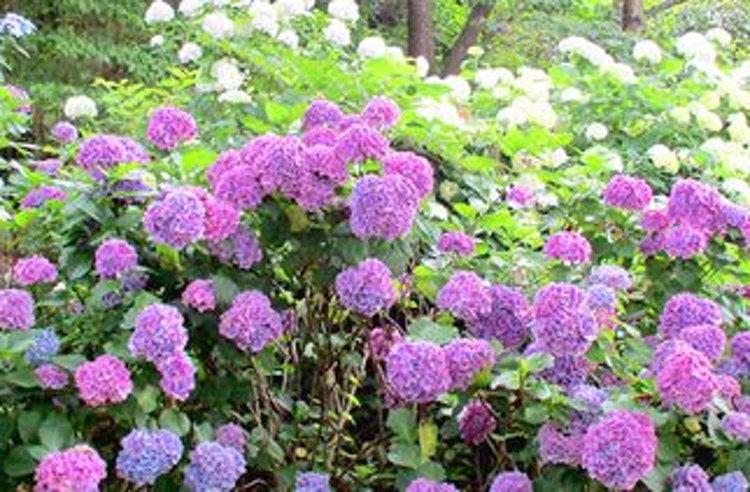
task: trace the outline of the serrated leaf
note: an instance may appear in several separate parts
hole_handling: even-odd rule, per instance
[[[511,390],[517,390],[521,387],[520,380],[520,374],[516,371],[505,371],[493,379],[491,387],[494,389],[500,387],[502,387]]]
[[[11,477],[19,477],[31,474],[34,471],[36,464],[32,456],[23,446],[19,446],[12,449],[5,458],[3,462],[3,469],[6,474]]]
[[[419,446],[413,444],[395,443],[391,448],[391,449],[387,456],[389,461],[397,465],[413,469],[417,469],[422,464],[421,455],[421,450]]]
[[[438,444],[438,426],[431,420],[426,420],[421,422],[419,428],[419,442],[420,444],[422,461],[425,462],[430,460],[437,450]]]
[[[52,451],[58,451],[62,449],[72,442],[73,436],[73,429],[70,423],[66,417],[60,413],[55,412],[48,415],[39,428],[39,434],[40,442],[48,449]]]
[[[29,442],[37,436],[39,426],[42,421],[42,416],[40,412],[36,411],[28,411],[20,414],[18,421],[18,429],[21,439],[25,442]]]
[[[428,341],[440,345],[444,345],[459,337],[459,333],[456,327],[449,325],[442,325],[434,322],[428,318],[424,317],[416,320],[411,323],[408,330],[408,336],[410,340]]]
[[[412,410],[405,408],[390,411],[386,423],[387,427],[402,441],[406,443],[414,443],[417,438],[417,422],[415,414]]]
[[[172,409],[165,409],[161,414],[159,418],[160,425],[165,428],[171,430],[180,436],[184,436],[190,431],[191,425],[190,419],[184,414]]]

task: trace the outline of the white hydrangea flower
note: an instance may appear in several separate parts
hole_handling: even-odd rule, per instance
[[[707,131],[716,132],[720,131],[723,127],[723,121],[719,115],[707,109],[701,105],[694,105],[692,108],[692,112],[696,119],[696,120],[700,127]]]
[[[201,47],[195,43],[191,42],[187,42],[182,46],[178,52],[178,61],[182,64],[186,64],[197,61],[199,59],[200,59],[203,53]]]
[[[277,0],[274,5],[277,11],[278,17],[282,19],[291,19],[306,14],[310,8],[309,3],[305,0]]]
[[[329,23],[323,30],[324,39],[337,46],[342,47],[348,46],[351,42],[351,34],[348,26],[338,19],[330,19]]]
[[[218,96],[217,100],[222,103],[235,104],[250,104],[253,100],[251,95],[244,91],[240,90],[229,90],[224,92]]]
[[[386,56],[395,60],[401,61],[405,61],[406,59],[403,49],[397,46],[388,46],[386,50],[385,56]]]
[[[416,112],[419,116],[429,121],[438,121],[446,125],[460,128],[467,129],[466,123],[460,114],[456,106],[445,98],[438,100],[425,98],[418,104]]]
[[[206,0],[182,0],[178,7],[178,11],[183,15],[187,17],[193,17],[199,12],[202,7],[206,5]]]
[[[680,165],[679,159],[676,153],[671,149],[665,145],[661,144],[657,144],[648,149],[647,154],[656,167],[671,173],[675,173],[679,171]]]
[[[175,15],[174,9],[167,3],[161,0],[156,0],[147,9],[144,19],[147,24],[153,24],[171,21]]]
[[[676,45],[677,52],[687,59],[692,61],[703,62],[701,63],[712,65],[716,58],[716,52],[710,42],[701,34],[695,31],[691,31],[678,38]]]
[[[546,129],[551,129],[556,126],[558,120],[558,116],[553,107],[548,103],[544,101],[533,101],[528,107],[526,111],[529,122],[533,123]]]
[[[425,78],[429,73],[430,65],[428,59],[422,56],[416,57],[415,64],[418,77]]]
[[[543,153],[538,156],[540,160],[540,164],[544,167],[553,168],[557,168],[569,161],[569,157],[567,153],[564,148],[558,148],[553,151],[548,151]]]
[[[260,2],[256,2],[251,5],[249,11],[252,17],[251,26],[252,28],[273,36],[275,36],[279,29],[279,24],[278,13],[274,6],[261,0]]]
[[[287,29],[280,32],[277,38],[280,42],[288,46],[293,49],[297,49],[299,45],[299,37],[292,29]]]
[[[624,168],[623,160],[619,153],[612,149],[601,145],[596,145],[589,148],[584,152],[581,160],[585,162],[593,161],[597,162],[601,162],[606,169],[613,172],[622,172]]]
[[[595,66],[601,66],[614,63],[614,59],[602,48],[589,40],[578,36],[573,36],[563,39],[558,45],[558,50],[565,54],[574,54],[585,59]]]
[[[496,118],[502,125],[509,127],[514,127],[522,125],[528,121],[526,114],[518,104],[512,103],[498,111]]]
[[[597,122],[595,122],[588,125],[585,131],[585,136],[588,140],[595,141],[600,141],[606,139],[608,135],[608,130],[606,126]]]
[[[503,85],[499,85],[492,90],[492,95],[497,99],[502,100],[506,100],[511,98],[513,94],[512,88]]]
[[[750,206],[750,185],[745,180],[738,178],[730,178],[722,183],[722,187],[725,192],[736,195],[741,205]]]
[[[603,65],[599,68],[601,73],[611,75],[624,84],[632,84],[636,82],[637,78],[632,68],[627,64],[615,62]]]
[[[95,101],[84,95],[79,95],[68,98],[64,106],[64,114],[71,119],[75,119],[87,117],[88,118],[94,118],[98,115],[98,111]]]
[[[163,45],[165,41],[165,37],[162,35],[156,35],[151,38],[150,42],[150,46],[153,47],[157,47]]]
[[[684,107],[674,107],[669,112],[669,116],[673,119],[679,124],[686,125],[690,123],[691,119],[691,113],[689,109]]]
[[[728,46],[732,41],[732,35],[727,31],[720,27],[716,27],[718,28],[713,28],[706,32],[706,38],[711,41],[723,47]]]
[[[467,80],[462,77],[454,75],[451,75],[443,79],[439,79],[436,81],[452,89],[451,90],[451,97],[458,102],[466,102],[470,98],[472,90],[470,85]]]
[[[363,38],[358,47],[357,52],[360,57],[365,59],[378,58],[382,57],[386,54],[387,46],[382,37],[376,36]]]
[[[203,30],[215,39],[222,39],[230,37],[235,33],[235,27],[233,21],[223,12],[218,11],[208,14],[204,19],[202,25]]]
[[[730,137],[733,141],[743,145],[750,144],[750,125],[749,127],[745,113],[734,113],[728,117],[729,126],[728,130]]]
[[[475,75],[474,79],[478,86],[483,89],[494,89],[500,82],[507,83],[513,81],[514,79],[513,73],[504,68],[491,68],[489,69],[479,69]]]
[[[650,40],[641,40],[633,47],[633,58],[638,61],[647,62],[653,64],[657,64],[661,62],[662,58],[662,51],[658,44]]]
[[[233,60],[223,59],[218,61],[213,65],[212,70],[214,77],[216,80],[216,89],[224,91],[231,91],[238,90],[242,85],[245,79],[244,75],[240,69]]]
[[[472,57],[478,58],[484,55],[485,54],[485,50],[480,46],[476,45],[469,47],[467,51],[467,54]]]
[[[565,103],[578,102],[585,102],[586,98],[583,92],[579,89],[575,87],[571,87],[563,90],[560,94],[560,100]]]
[[[332,0],[328,6],[328,13],[335,18],[344,21],[356,22],[359,18],[360,15],[359,10],[359,6],[352,0]]]

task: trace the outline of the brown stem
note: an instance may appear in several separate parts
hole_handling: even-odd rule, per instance
[[[459,36],[448,55],[442,72],[442,76],[454,75],[460,72],[461,65],[467,55],[469,48],[475,45],[484,26],[494,7],[494,2],[477,4],[473,7]]]
[[[408,0],[408,46],[407,51],[409,56],[416,58],[421,56],[428,60],[431,68],[433,66],[435,54],[434,28],[433,17],[432,0]]]

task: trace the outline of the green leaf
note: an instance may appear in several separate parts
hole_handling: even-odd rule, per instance
[[[416,320],[410,324],[408,331],[409,338],[413,340],[428,341],[440,345],[444,345],[459,337],[459,333],[457,327],[442,325],[434,322],[428,318],[424,317]]]
[[[39,437],[42,444],[48,449],[52,451],[57,451],[62,449],[72,442],[73,438],[73,429],[70,423],[66,417],[60,413],[54,412],[49,414],[39,428]]]
[[[529,373],[535,374],[551,367],[554,363],[554,357],[545,353],[537,353],[529,356],[522,360],[522,368]]]
[[[196,171],[202,171],[208,168],[217,158],[217,154],[214,152],[204,148],[194,148],[183,153],[181,157],[181,162],[183,170],[190,174],[194,173]]]
[[[443,466],[435,462],[429,461],[424,463],[418,468],[417,472],[419,476],[430,479],[434,481],[441,482],[445,480],[447,475]]]
[[[386,423],[387,427],[402,441],[406,443],[414,443],[417,438],[417,422],[415,414],[412,410],[405,408],[390,411]]]
[[[216,293],[217,299],[220,304],[227,305],[231,304],[234,299],[240,291],[239,287],[229,278],[223,275],[215,275],[210,278]]]
[[[3,469],[6,474],[11,477],[19,477],[31,474],[34,471],[36,464],[32,456],[23,446],[19,446],[12,449],[5,458],[3,462]]]
[[[33,371],[27,367],[22,367],[13,372],[6,375],[5,380],[11,384],[23,388],[34,388],[39,386],[38,381]]]
[[[533,404],[524,408],[524,418],[528,423],[536,425],[541,424],[550,419],[550,417],[547,408],[541,405],[533,405]]]
[[[24,442],[28,442],[34,439],[37,435],[40,424],[42,420],[42,416],[40,412],[36,411],[28,411],[20,414],[18,421],[18,429],[20,437]]]
[[[505,371],[499,375],[492,381],[491,388],[495,389],[501,387],[511,390],[517,390],[521,387],[520,379],[520,375],[518,371]]]
[[[180,436],[184,436],[190,431],[191,425],[190,419],[184,414],[172,409],[165,409],[161,414],[159,418],[160,425],[165,428],[171,430]]]
[[[425,462],[430,460],[437,450],[438,444],[438,426],[431,420],[426,420],[421,422],[419,428],[419,440],[420,444],[422,461]]]
[[[422,464],[421,455],[421,450],[419,446],[412,444],[396,443],[391,447],[391,451],[387,455],[389,461],[397,465],[413,469],[417,469]]]
[[[136,399],[143,412],[148,414],[154,411],[157,407],[159,392],[155,387],[148,385],[141,390],[135,393]]]
[[[77,368],[79,366],[87,361],[87,359],[81,355],[75,354],[66,354],[64,355],[59,355],[52,358],[52,362],[56,365],[71,372],[75,371]]]
[[[471,172],[486,172],[491,171],[497,167],[497,160],[488,157],[477,155],[472,155],[459,161],[460,165],[465,169]]]

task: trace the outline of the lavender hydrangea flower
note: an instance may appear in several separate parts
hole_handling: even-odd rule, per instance
[[[382,160],[388,153],[390,149],[389,141],[376,130],[364,124],[355,124],[343,132],[339,137],[334,149],[334,151],[341,160],[347,163],[360,163],[369,159]]]
[[[67,200],[67,193],[55,187],[45,185],[30,191],[30,192],[25,195],[21,202],[21,209],[30,209],[39,208],[48,202],[56,200],[61,201]]]
[[[367,347],[368,353],[373,360],[379,362],[384,360],[387,356],[392,346],[403,341],[402,335],[394,329],[389,330],[386,328],[378,327],[370,330]]]
[[[533,484],[527,475],[521,472],[514,471],[516,472],[506,472],[498,474],[491,485],[489,492],[533,492]]]
[[[233,423],[221,425],[216,431],[216,441],[220,444],[236,449],[242,453],[247,443],[247,432],[240,426]]]
[[[240,224],[234,234],[227,240],[220,242],[208,242],[209,252],[221,261],[225,263],[232,262],[238,267],[245,270],[249,269],[264,258],[259,241],[249,227]]]
[[[723,354],[726,343],[726,336],[723,330],[719,327],[712,325],[698,325],[685,328],[679,332],[676,339],[683,341],[696,350],[702,353],[710,360],[714,362],[718,361]]]
[[[671,227],[663,233],[663,247],[667,254],[673,258],[690,259],[706,250],[709,238],[704,232],[691,226],[688,225],[684,226],[677,226]]]
[[[184,290],[181,297],[183,304],[193,308],[200,312],[212,311],[216,306],[216,298],[212,281],[210,280],[198,279],[191,282]]]
[[[673,492],[712,492],[708,475],[699,465],[685,465],[674,470],[670,477]]]
[[[19,87],[9,84],[7,84],[2,87],[9,93],[13,103],[17,104],[14,111],[21,114],[30,115],[32,111],[31,99],[27,91]],[[0,21],[0,27],[2,27],[2,21]]]
[[[167,473],[180,461],[183,453],[183,445],[179,437],[171,431],[163,429],[151,431],[136,428],[121,440],[121,449],[117,457],[116,466],[118,476],[134,484],[138,487],[143,487],[147,485],[153,485],[158,477]]]
[[[660,331],[662,335],[668,338],[677,336],[684,329],[692,326],[703,325],[721,326],[722,322],[722,314],[718,305],[710,300],[699,297],[689,293],[683,293],[674,296],[668,300],[660,317],[659,324]]]
[[[61,121],[52,126],[51,133],[54,139],[63,144],[68,144],[73,142],[78,139],[79,133],[77,128],[72,124],[66,121]]]
[[[582,465],[589,475],[609,488],[630,490],[654,468],[658,443],[654,425],[646,414],[630,411],[612,411],[601,420],[589,428],[585,435],[582,454]]]
[[[668,202],[667,213],[672,222],[688,225],[700,230],[713,231],[721,221],[721,213],[722,197],[716,189],[692,179],[680,179],[672,188]]]
[[[256,353],[261,351],[265,346],[281,337],[283,333],[281,316],[272,308],[270,300],[261,292],[252,290],[238,295],[234,300],[231,308],[221,315],[219,333],[223,336],[233,341],[239,349],[245,351],[250,350]]]
[[[394,345],[386,359],[386,376],[389,384],[397,396],[406,402],[425,403],[433,401],[439,396],[449,390],[451,383],[448,361],[442,348],[433,343],[421,341],[417,342],[403,342]]]
[[[386,97],[379,96],[371,99],[366,105],[361,114],[362,120],[369,125],[380,130],[391,128],[397,123],[401,115],[400,108],[396,102]]]
[[[460,256],[467,257],[473,254],[475,247],[475,239],[471,236],[457,231],[443,232],[438,240],[437,247],[440,252],[447,253],[455,253]]]
[[[22,286],[29,286],[39,284],[54,282],[58,276],[57,268],[48,260],[42,256],[38,255],[33,256],[19,260],[13,268],[13,278],[15,282]]]
[[[67,386],[69,378],[67,372],[61,368],[51,364],[44,364],[35,369],[34,372],[42,388],[55,390],[63,388]]]
[[[188,341],[188,336],[184,324],[184,319],[181,313],[174,307],[158,303],[149,305],[138,314],[135,320],[135,329],[130,338],[128,348],[133,357],[139,357],[154,363],[170,357],[179,352],[183,351]]]
[[[63,162],[59,159],[56,159],[45,159],[34,162],[33,166],[36,171],[44,174],[51,177],[58,177],[60,170],[63,166]]]
[[[496,360],[495,352],[491,344],[485,340],[476,340],[461,338],[453,341],[443,348],[451,379],[451,389],[465,390],[469,386],[476,374],[482,371],[493,367]]]
[[[76,160],[80,167],[88,171],[97,179],[102,177],[102,170],[126,163],[146,163],[150,161],[150,157],[142,146],[130,138],[115,135],[99,134],[85,139],[79,148]]]
[[[610,180],[605,189],[603,194],[605,204],[614,207],[635,211],[643,210],[648,207],[653,195],[652,189],[645,180],[624,175],[617,175]]]
[[[645,211],[641,219],[640,224],[643,229],[650,232],[659,232],[669,228],[671,221],[666,209],[656,208],[658,209],[650,209]]]
[[[175,107],[163,107],[156,110],[149,121],[147,129],[147,139],[161,150],[168,151],[176,150],[180,143],[192,140],[198,137],[198,128],[194,118],[190,113]]]
[[[722,419],[722,427],[726,434],[736,441],[741,442],[746,442],[750,441],[750,415],[740,412],[731,412]]]
[[[410,181],[400,175],[388,175],[381,177],[368,175],[359,179],[355,184],[350,200],[351,215],[350,226],[353,234],[360,239],[381,238],[390,241],[405,236],[410,232],[418,210],[419,202],[416,191]]]
[[[419,197],[423,198],[431,193],[434,187],[434,174],[433,169],[428,160],[412,152],[395,152],[386,156],[383,160],[383,167],[386,175],[399,175],[410,181],[416,190]]]
[[[330,486],[330,478],[328,474],[315,472],[305,472],[297,475],[295,482],[295,492],[329,492],[332,490]]]
[[[343,118],[344,114],[338,106],[334,103],[324,99],[316,99],[310,104],[303,117],[303,127],[307,130],[322,126],[332,128],[337,126]]]
[[[258,207],[266,195],[260,182],[260,177],[255,169],[249,166],[240,165],[224,171],[218,178],[214,189],[216,196],[231,203],[241,210],[253,210]]]
[[[189,191],[185,190],[176,190],[169,193],[161,200],[154,203],[146,210],[143,220],[146,229],[154,242],[166,244],[176,249],[182,249],[200,239],[204,231],[204,224],[206,212],[199,198]]]
[[[682,347],[668,358],[661,369],[657,374],[657,386],[665,405],[676,405],[686,412],[692,414],[700,412],[706,409],[718,390],[718,383],[712,371],[711,361],[701,353],[691,348]]]
[[[243,455],[234,448],[224,446],[215,442],[205,442],[198,445],[190,454],[190,462],[185,471],[185,485],[191,490],[197,492],[228,492],[233,490],[238,480],[245,471],[246,464]]]
[[[564,433],[551,423],[545,423],[540,429],[537,436],[540,456],[542,463],[555,464],[563,464],[571,466],[579,466],[581,463],[584,440],[584,435],[579,432]]]
[[[106,464],[95,450],[87,446],[82,445],[60,451],[47,454],[38,465],[35,472],[35,492],[75,490],[77,492],[95,492],[99,490],[100,483],[107,477]]]
[[[738,333],[732,338],[731,342],[732,360],[734,360],[742,371],[746,373],[750,373],[750,332],[746,331]],[[0,301],[0,307],[2,306],[2,302]],[[0,314],[0,320],[2,320],[2,316]],[[0,292],[0,298],[1,300],[1,290]],[[0,308],[0,313],[3,311]]]
[[[36,366],[47,362],[58,353],[61,345],[60,340],[53,329],[46,329],[39,332],[34,338],[31,345],[26,351],[24,355],[25,360],[31,364]]]
[[[175,400],[184,401],[188,399],[195,386],[195,376],[197,369],[189,357],[184,352],[180,351],[167,358],[161,359],[156,362],[156,367],[161,376],[160,381],[160,386],[167,396]]]
[[[522,209],[530,207],[533,205],[536,198],[536,195],[533,189],[527,186],[521,185],[513,185],[508,191],[506,199],[507,202],[510,207],[516,209]]]
[[[438,482],[424,478],[420,478],[415,480],[414,480],[406,487],[405,492],[458,492],[457,488],[451,484]]]
[[[591,372],[591,365],[586,358],[577,356],[555,356],[553,360],[553,365],[543,371],[539,374],[541,378],[550,383],[555,384],[565,389],[570,389],[584,383]],[[531,350],[532,354],[535,351]]]
[[[597,334],[597,323],[588,306],[588,296],[586,292],[572,284],[554,283],[541,288],[536,294],[533,307],[534,315],[534,322],[532,331],[536,340],[544,350],[555,356],[577,356],[586,352],[593,342]]]
[[[468,403],[462,410],[458,416],[458,422],[460,434],[463,440],[470,445],[477,446],[486,440],[496,428],[497,423],[495,418],[486,402],[479,400],[475,400]]]
[[[588,306],[594,310],[610,310],[615,308],[617,298],[615,290],[612,288],[602,284],[594,284],[588,288],[587,292],[588,294]]]
[[[231,203],[211,195],[202,188],[191,187],[185,189],[193,192],[196,197],[200,199],[205,211],[205,218],[203,236],[206,240],[215,242],[224,240],[232,236],[236,231],[239,225],[241,212]]]
[[[33,22],[22,16],[12,12],[6,14],[3,18],[0,18],[0,34],[7,34],[15,38],[20,38],[31,35],[37,29]]]
[[[472,334],[486,340],[499,340],[505,349],[514,349],[521,345],[529,336],[532,318],[529,304],[524,294],[516,289],[502,285],[493,285],[489,290],[491,297],[490,312],[470,321],[468,327]]]
[[[106,239],[95,251],[95,269],[100,276],[105,279],[114,279],[132,270],[138,264],[138,256],[135,248],[126,241],[122,239]]]
[[[748,488],[748,482],[744,475],[741,471],[736,471],[716,477],[711,484],[713,492],[747,492]]]
[[[620,267],[611,265],[602,265],[595,268],[590,274],[588,278],[589,285],[603,284],[616,290],[628,290],[632,285],[632,280],[629,273],[624,269]]]
[[[493,297],[488,284],[473,272],[465,271],[457,271],[451,278],[439,291],[437,297],[437,305],[439,309],[450,311],[454,316],[472,324],[491,313]]]
[[[380,311],[387,310],[395,303],[396,293],[390,271],[386,265],[377,259],[367,259],[357,265],[346,270],[337,275],[335,283],[336,291],[343,306],[364,316],[371,317]]]
[[[16,289],[0,289],[0,330],[27,330],[35,324],[34,305],[34,301],[30,293],[24,290]]]
[[[133,385],[130,372],[121,360],[113,356],[105,354],[100,356],[93,361],[82,364],[75,370],[75,380],[81,399],[89,406],[95,407],[110,403],[118,403],[126,400],[132,391]]]
[[[303,134],[302,139],[303,143],[309,148],[316,146],[322,146],[331,149],[334,147],[337,141],[337,132],[330,128],[319,126],[318,127],[314,127],[308,130]]]
[[[544,252],[547,258],[559,260],[570,263],[588,263],[591,259],[592,249],[588,240],[580,233],[568,231],[564,231],[553,235],[548,238],[544,247]]]
[[[750,224],[750,211],[727,200],[722,200],[721,219],[723,225],[731,227],[741,231]]]

